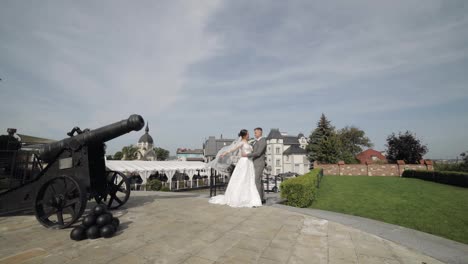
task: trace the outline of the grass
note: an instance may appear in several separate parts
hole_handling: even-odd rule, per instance
[[[468,244],[468,188],[463,188],[415,179],[408,178],[392,177],[346,176],[324,176],[317,196],[317,200],[310,206],[313,208],[337,212],[369,218],[414,229]]]

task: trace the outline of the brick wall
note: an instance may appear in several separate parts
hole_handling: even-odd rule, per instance
[[[366,176],[401,176],[404,170],[410,169],[411,170],[428,170],[432,171],[433,169],[432,161],[428,160],[421,160],[419,164],[405,164],[404,161],[398,161],[397,164],[372,164],[370,161],[365,164],[346,164],[341,161],[337,164],[320,164],[314,161],[314,168],[322,168],[324,171],[324,175],[334,175],[353,176],[357,176],[361,175]]]

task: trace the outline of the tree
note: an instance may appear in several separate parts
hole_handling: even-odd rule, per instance
[[[404,160],[405,163],[412,164],[418,163],[428,151],[427,146],[422,144],[420,140],[415,137],[410,131],[406,131],[405,133],[399,132],[398,136],[394,133],[387,137],[387,151],[387,159],[391,162],[395,162],[398,160]]]
[[[123,153],[120,151],[118,151],[114,154],[113,159],[116,160],[122,160],[123,156]]]
[[[324,163],[336,163],[341,160],[341,143],[338,137],[335,133],[334,133],[326,137],[323,137],[319,142],[316,149],[315,155],[314,155],[316,159],[314,160]]]
[[[159,161],[163,161],[168,159],[170,153],[169,151],[162,148],[156,147],[158,148],[154,148],[154,150],[157,156],[157,160]]]
[[[324,114],[322,114],[316,128],[309,137],[309,144],[306,149],[308,153],[308,157],[311,162],[317,161],[324,163],[336,163],[339,161],[343,161],[348,164],[359,163],[355,157],[360,151],[361,153],[363,147],[370,147],[373,145],[368,137],[366,137],[364,131],[356,127],[350,126],[352,127],[347,126],[344,128],[336,131]]]
[[[138,148],[136,146],[130,145],[122,148],[123,160],[133,160],[137,159]]]
[[[327,141],[334,133],[334,128],[324,114],[322,113],[321,117],[317,124],[317,128],[313,131],[309,137],[309,143],[306,148],[308,153],[308,157],[311,162],[317,161],[322,162],[327,162],[324,160],[329,160],[329,158],[324,158],[329,155],[330,151],[324,145],[336,144],[335,140]]]
[[[459,167],[461,172],[462,171],[468,172],[468,151],[464,152],[459,155],[462,157],[463,161],[460,165]]]
[[[355,158],[357,154],[363,151],[363,147],[372,147],[373,145],[368,137],[366,137],[364,131],[356,127],[351,126],[351,127],[347,126],[344,128],[340,129],[337,133],[340,143],[341,150],[340,151],[340,160],[342,160],[346,163],[350,164],[354,163],[358,163],[358,160]]]
[[[351,127],[347,126],[344,128],[339,130],[337,133],[339,137],[342,144],[342,148],[347,151],[353,156],[355,156],[359,153],[363,151],[363,146],[368,148],[373,146],[369,138],[365,136],[365,132],[359,128],[351,126]]]

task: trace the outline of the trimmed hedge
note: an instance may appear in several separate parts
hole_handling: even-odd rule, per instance
[[[461,172],[443,171],[433,171],[411,170],[405,170],[402,175],[402,177],[422,179],[423,180],[446,184],[451,185],[462,187],[468,187],[468,173]]]
[[[281,197],[287,200],[287,204],[291,206],[298,207],[309,207],[315,199],[320,179],[322,173],[321,169],[315,169],[304,175],[293,178],[288,179],[281,183],[280,187],[281,189]]]

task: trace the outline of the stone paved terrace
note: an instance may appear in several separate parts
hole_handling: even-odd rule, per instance
[[[0,217],[0,263],[96,263],[128,264],[135,263],[263,263],[267,264],[286,263],[406,263],[416,264],[442,263],[432,258],[412,251],[394,243],[364,232],[329,221],[270,206],[238,209],[222,206],[208,204],[207,198],[198,195],[152,192],[133,192],[128,204],[121,210],[114,211],[121,221],[121,229],[114,237],[107,239],[86,240],[78,242],[70,240],[69,235],[70,229],[62,230],[48,230],[37,223],[33,215]]]

